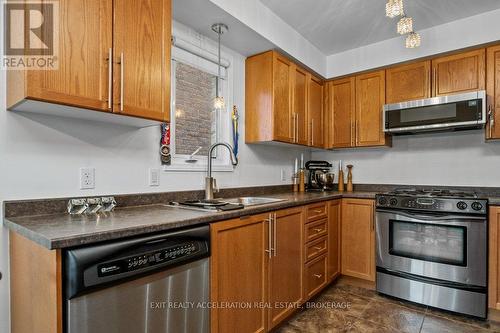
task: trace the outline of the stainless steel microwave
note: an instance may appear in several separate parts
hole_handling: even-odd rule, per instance
[[[478,91],[461,94],[438,97],[384,105],[383,112],[383,116],[384,132],[395,134],[407,134],[432,131],[457,130],[482,128],[486,122],[486,91]]]

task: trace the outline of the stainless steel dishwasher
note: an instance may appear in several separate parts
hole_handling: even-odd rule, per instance
[[[120,332],[143,333],[196,333],[209,332],[209,269],[210,241],[209,226],[204,226],[178,231],[70,249],[64,252],[64,308],[65,328],[67,333],[116,333]]]

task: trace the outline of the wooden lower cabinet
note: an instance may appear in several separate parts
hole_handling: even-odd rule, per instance
[[[303,260],[303,253],[301,244],[303,243],[303,231],[304,211],[302,207],[281,210],[274,213],[272,234],[273,238],[273,251],[269,263],[269,300],[270,304],[269,315],[269,329],[273,328],[294,312],[297,307],[292,304],[300,304],[302,300],[303,280],[302,276]]]
[[[322,290],[328,283],[327,272],[327,256],[323,255],[313,260],[306,264],[305,269],[305,284],[304,296],[307,300],[312,297]]]
[[[340,238],[341,216],[341,200],[335,200],[328,203],[328,271],[327,269],[328,279],[331,281],[337,277],[340,273],[341,269],[340,265],[341,255]]]
[[[488,303],[488,307],[496,310],[500,310],[500,234],[500,206],[491,206],[489,210],[489,278]]]
[[[211,225],[211,244],[210,275],[211,301],[218,304],[237,302],[253,304],[250,308],[236,307],[230,308],[214,307],[211,311],[211,332],[238,332],[242,333],[255,332],[265,332],[267,327],[266,322],[266,312],[264,307],[252,306],[256,303],[264,304],[267,300],[267,280],[269,259],[266,250],[269,250],[268,227],[270,223],[268,219],[268,213],[259,215],[216,223]]]
[[[341,266],[341,270],[342,274],[371,281],[375,281],[375,252],[374,211],[374,201],[363,199],[342,199],[341,242],[342,243],[341,250],[342,257]]]
[[[216,223],[211,226],[211,301],[217,304],[233,304],[238,303],[251,305],[250,307],[220,308],[214,307],[211,312],[211,331],[223,333],[228,332],[266,332],[276,326],[290,315],[302,301],[303,282],[303,229],[304,213],[303,206],[270,213]]]

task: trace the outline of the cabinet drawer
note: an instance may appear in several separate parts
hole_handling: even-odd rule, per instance
[[[327,283],[327,259],[326,254],[312,261],[305,266],[305,298],[308,299],[322,289]]]
[[[327,219],[323,219],[318,221],[312,222],[305,225],[305,241],[306,243],[310,241],[314,240],[327,235]]]
[[[328,217],[327,216],[327,204],[328,203],[324,202],[323,203],[315,204],[307,206],[306,221],[307,222],[309,222]]]
[[[306,262],[319,256],[326,253],[327,251],[327,237],[322,237],[322,238],[312,242],[307,245],[306,244],[305,253],[305,260]]]

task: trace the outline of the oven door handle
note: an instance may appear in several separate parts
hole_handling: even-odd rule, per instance
[[[402,211],[394,211],[381,209],[377,209],[376,213],[386,213],[390,214],[403,216],[414,219],[419,219],[425,221],[448,221],[452,220],[457,221],[457,220],[478,221],[486,221],[486,216],[457,215],[459,214],[448,214],[444,215],[440,214],[435,214],[409,213]]]

